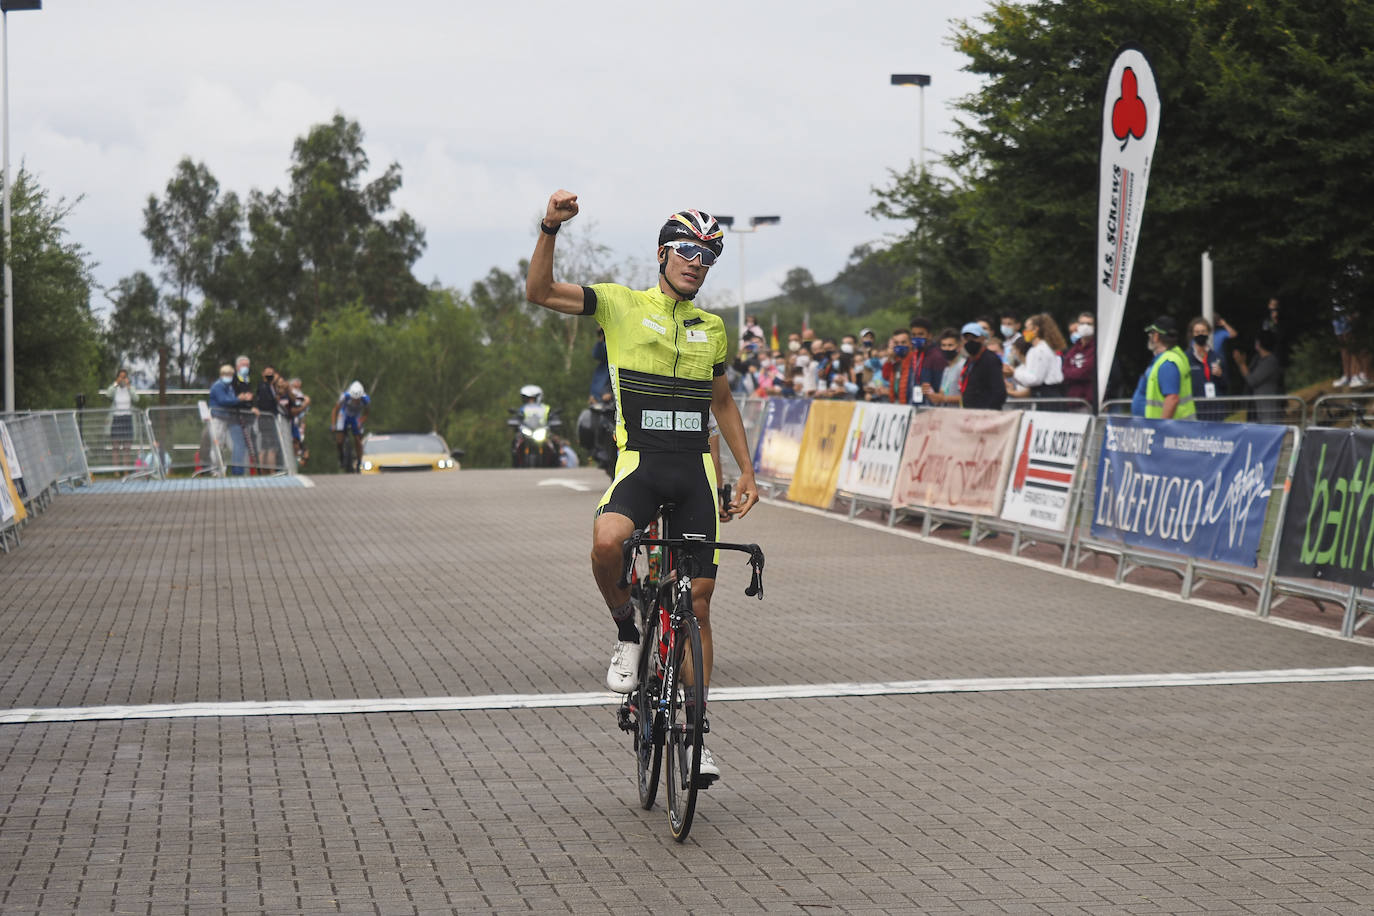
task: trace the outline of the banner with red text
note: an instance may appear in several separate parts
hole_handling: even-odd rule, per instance
[[[1142,50],[1129,45],[1119,49],[1106,81],[1100,152],[1099,209],[1095,279],[1097,290],[1097,388],[1099,405],[1107,396],[1107,383],[1117,346],[1137,247],[1161,111],[1159,92],[1150,63]]]
[[[898,508],[914,506],[996,516],[1000,511],[1007,473],[1021,417],[1019,411],[997,411],[964,409],[934,409],[916,413],[910,424],[893,497],[893,505]]]
[[[1064,531],[1068,523],[1072,491],[1083,451],[1088,426],[1091,419],[1090,415],[1031,410],[1026,410],[1017,439],[1010,480],[1004,498],[1001,516],[1004,520],[1032,525],[1056,531]]]
[[[910,405],[856,402],[846,441],[846,446],[837,484],[838,490],[847,494],[872,497],[887,502],[891,499],[913,410]]]

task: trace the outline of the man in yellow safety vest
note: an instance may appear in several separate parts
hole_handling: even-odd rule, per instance
[[[1151,364],[1139,381],[1132,403],[1132,415],[1160,419],[1194,419],[1196,411],[1193,398],[1190,368],[1185,354],[1178,345],[1178,326],[1171,317],[1161,316],[1146,328],[1149,349],[1154,356]]]

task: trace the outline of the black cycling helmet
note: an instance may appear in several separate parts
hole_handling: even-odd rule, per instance
[[[686,240],[698,243],[710,249],[719,257],[723,249],[724,229],[710,214],[694,209],[686,209],[678,212],[669,217],[659,232],[658,246],[674,240]]]

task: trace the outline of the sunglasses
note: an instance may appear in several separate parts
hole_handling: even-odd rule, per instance
[[[709,248],[684,240],[673,240],[665,243],[665,247],[672,249],[683,259],[690,262],[700,257],[702,266],[711,267],[717,260],[717,254]]]

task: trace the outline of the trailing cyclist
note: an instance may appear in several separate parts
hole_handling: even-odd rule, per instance
[[[346,472],[354,472],[361,461],[363,437],[370,407],[370,400],[361,382],[355,380],[340,396],[333,408],[331,416],[331,427],[334,431],[340,466]],[[345,438],[352,434],[353,450],[351,459],[345,455]]]
[[[613,481],[598,505],[593,530],[592,567],[596,581],[617,628],[617,639],[607,676],[607,687],[623,694],[635,690],[641,645],[628,590],[617,585],[622,572],[622,542],[653,519],[664,502],[674,503],[674,530],[664,536],[718,539],[717,478],[708,450],[708,413],[712,413],[742,472],[729,514],[743,516],[759,500],[743,424],[724,375],[727,352],[726,332],[720,317],[697,308],[692,302],[723,249],[724,230],[709,214],[694,209],[675,212],[662,226],[657,237],[658,285],[642,291],[607,282],[587,287],[553,281],[554,239],[562,224],[580,212],[576,194],[561,189],[550,196],[529,267],[526,289],[528,301],[567,315],[593,315],[604,331],[617,417],[616,442],[620,450]],[[718,560],[717,552],[707,549],[697,554],[698,574],[692,581],[693,610],[700,624],[703,652],[702,690],[709,686],[712,661],[710,606]],[[708,750],[702,748],[700,772],[709,780],[719,777],[719,769]]]

